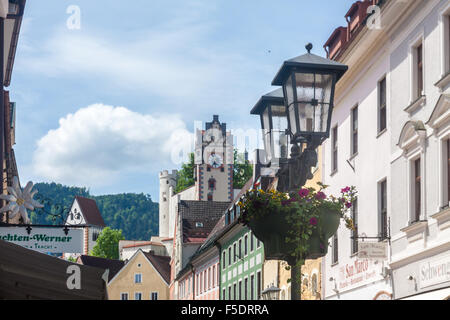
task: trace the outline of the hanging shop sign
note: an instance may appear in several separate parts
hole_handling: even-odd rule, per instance
[[[25,226],[23,227],[0,227],[0,240],[11,242],[26,248],[44,253],[82,253],[83,245],[83,229],[65,228],[34,227],[30,228]]]
[[[385,242],[359,242],[358,245],[358,258],[363,259],[387,259],[387,243]]]

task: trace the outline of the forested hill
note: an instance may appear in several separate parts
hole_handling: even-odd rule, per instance
[[[39,191],[37,193],[46,198],[51,199],[51,203],[55,205],[50,209],[52,213],[57,211],[56,205],[61,205],[65,207],[70,208],[75,195],[91,198],[95,200],[104,220],[106,225],[114,229],[121,229],[124,236],[127,240],[149,240],[152,235],[157,235],[159,222],[158,203],[154,203],[149,195],[132,193],[112,195],[94,196],[90,195],[89,190],[85,188],[75,187],[70,187],[54,183],[36,183],[34,189]],[[51,217],[37,214],[33,212],[29,215],[33,224],[52,224]]]

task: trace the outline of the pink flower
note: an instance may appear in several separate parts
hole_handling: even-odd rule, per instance
[[[317,225],[318,221],[317,218],[313,217],[312,217],[309,222],[311,226],[312,225],[314,226]]]
[[[326,199],[326,195],[322,192],[318,192],[315,197],[317,200],[322,200]]]
[[[349,187],[347,187],[343,189],[342,188],[341,193],[346,193],[350,191],[352,189]]]
[[[307,189],[301,189],[298,193],[300,197],[304,198],[304,197],[308,196],[309,192],[309,190]]]
[[[345,204],[347,208],[351,208],[352,207],[352,203],[350,202],[348,202]]]

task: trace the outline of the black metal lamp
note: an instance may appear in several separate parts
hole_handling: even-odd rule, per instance
[[[263,132],[264,144],[266,155],[266,162],[270,164],[271,167],[278,167],[280,160],[283,161],[287,159],[289,155],[289,137],[286,133],[287,125],[287,118],[286,107],[284,104],[284,97],[282,87],[261,97],[260,99],[251,111],[251,114],[256,115],[260,115],[261,127]]]
[[[272,285],[272,286],[268,288],[261,293],[261,296],[262,300],[279,300],[279,294],[281,290],[279,288]]]
[[[272,82],[273,85],[283,86],[283,90],[288,121],[288,129],[291,135],[292,143],[312,143],[318,145],[329,136],[335,88],[336,83],[349,68],[345,65],[310,53],[313,45],[309,43],[306,47],[308,53],[304,55],[285,61]]]

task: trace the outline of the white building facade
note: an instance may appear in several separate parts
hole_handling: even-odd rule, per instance
[[[323,299],[387,299],[422,298],[443,299],[450,296],[450,216],[449,204],[450,108],[449,84],[450,80],[450,0],[408,1],[378,1],[378,11],[367,19],[367,23],[355,28],[352,23],[358,9],[353,7],[346,16],[349,22],[348,28],[337,29],[327,43],[330,58],[348,65],[350,69],[337,85],[330,137],[324,144],[323,183],[329,185],[328,194],[338,195],[343,187],[354,185],[358,191],[357,203],[352,211],[358,231],[348,231],[342,223],[335,237],[331,239],[329,253],[323,261]],[[358,241],[386,242],[388,248],[386,259],[358,259]]]

